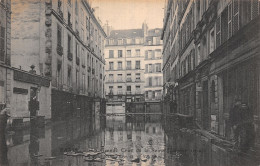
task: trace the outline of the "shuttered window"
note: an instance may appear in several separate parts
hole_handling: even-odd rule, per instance
[[[228,36],[228,8],[226,8],[223,12],[221,16],[221,34],[222,38],[221,39],[221,43],[225,42],[227,40]]]
[[[234,0],[233,3],[233,33],[237,32],[239,28],[239,1],[238,0]]]
[[[233,17],[232,10],[232,0],[231,2],[228,6],[228,37],[229,39],[232,35],[232,15]]]
[[[5,61],[5,28],[4,27],[0,27],[0,61]]]

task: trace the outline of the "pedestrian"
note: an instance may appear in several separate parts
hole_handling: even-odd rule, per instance
[[[234,135],[233,134],[233,138],[235,142],[236,144],[238,140],[238,135],[241,128],[240,128],[239,124],[241,120],[241,104],[242,106],[241,100],[238,96],[237,98],[236,96],[233,108],[230,111],[229,116],[229,120],[231,127],[232,130]]]
[[[246,103],[242,103],[241,108],[241,126],[242,130],[244,130],[245,135],[243,143],[241,146],[241,148],[243,151],[247,151],[248,150],[252,147],[254,146],[255,135],[254,122],[254,118],[253,113],[251,109],[249,109],[248,105]]]

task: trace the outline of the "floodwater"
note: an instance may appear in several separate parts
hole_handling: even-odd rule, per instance
[[[259,157],[252,156],[247,154],[241,154],[233,152],[210,143],[210,141],[186,129],[179,129],[173,126],[167,126],[165,118],[160,115],[123,115],[119,116],[111,116],[92,118],[72,119],[65,122],[61,122],[42,128],[37,128],[33,126],[28,130],[18,131],[8,131],[6,137],[7,151],[1,151],[0,157],[7,156],[7,163],[1,165],[20,166],[100,166],[109,165],[140,166],[144,165],[165,166],[208,166],[212,165],[215,166],[252,165],[257,166],[260,164]]]

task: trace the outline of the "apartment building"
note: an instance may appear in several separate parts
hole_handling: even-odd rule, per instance
[[[12,17],[12,46],[14,46],[12,53],[13,58],[12,65],[23,70],[30,70],[31,65],[35,65],[36,74],[42,75],[51,78],[52,92],[52,115],[53,119],[60,119],[76,115],[79,116],[76,110],[81,110],[81,114],[85,109],[93,107],[91,106],[93,99],[97,98],[99,99],[104,97],[104,66],[105,62],[104,57],[104,40],[106,35],[94,14],[94,10],[90,7],[90,1],[82,0],[58,0],[54,1],[50,0],[46,1],[28,1],[12,0],[12,6],[13,10]]]
[[[119,106],[125,103],[141,102],[150,101],[154,101],[159,102],[161,99],[161,93],[162,77],[161,68],[162,62],[161,55],[162,42],[160,38],[161,29],[148,29],[147,23],[143,23],[142,29],[114,30],[108,33],[111,34],[107,37],[107,41],[105,49],[106,69],[106,77],[105,84],[106,96],[109,102],[114,103],[118,103],[118,107]]]
[[[144,48],[145,54],[144,62],[145,68],[144,76],[145,80],[145,85],[144,89],[145,95],[145,101],[150,102],[157,102],[161,100],[162,94],[163,77],[162,70],[162,40],[160,40],[161,33],[161,29],[151,29],[147,31],[149,32],[145,38]]]
[[[11,94],[10,93],[11,89],[10,84],[11,86],[10,78],[10,74],[11,49],[11,45],[10,40],[11,36],[11,23],[10,25],[11,17],[11,4],[10,0],[1,0],[0,3],[0,16],[1,14],[0,21],[0,95],[0,104],[6,103],[8,108],[9,106],[10,108],[10,98]]]
[[[106,45],[105,49],[106,67],[106,78],[105,82],[106,96],[109,101],[118,101],[125,102],[144,101],[144,67],[144,51],[143,47],[144,39],[144,33],[143,29],[131,29],[129,30],[114,30],[110,32],[110,36],[108,36]]]
[[[231,138],[231,128],[228,122],[229,114],[230,109],[234,106],[234,98],[241,98],[243,103],[247,104],[254,114],[256,131],[259,136],[259,99],[259,65],[259,58],[258,54],[259,46],[259,1],[255,0],[244,1],[240,0],[229,0],[225,1],[209,0],[187,0],[183,1],[173,0],[168,0],[166,3],[163,32],[162,37],[164,43],[163,50],[164,100],[165,113],[177,113],[193,116],[196,121],[203,129],[211,131],[228,139]],[[170,102],[177,101],[177,109],[172,109]]]

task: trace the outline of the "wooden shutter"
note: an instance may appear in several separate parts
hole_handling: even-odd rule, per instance
[[[225,42],[228,38],[228,8],[225,8],[223,12],[222,11],[221,20],[221,34],[222,32],[221,39],[221,43]]]
[[[147,74],[148,70],[148,64],[146,64],[145,67],[145,71]]]
[[[146,49],[145,54],[145,59],[148,59],[148,51]]]
[[[233,3],[233,33],[237,32],[239,29],[239,0],[234,0]]]
[[[229,39],[232,35],[232,15],[233,17],[232,10],[232,0],[231,2],[228,6],[228,37]]]
[[[5,29],[6,28],[2,27],[0,29],[0,61],[4,61],[5,59]]]
[[[216,24],[216,47],[219,47],[221,44],[221,17],[219,17],[218,19],[217,17]]]
[[[257,0],[252,0],[252,19],[256,18],[259,12],[258,9],[258,5],[259,1]]]
[[[155,51],[153,49],[152,54],[152,59],[155,59]]]

